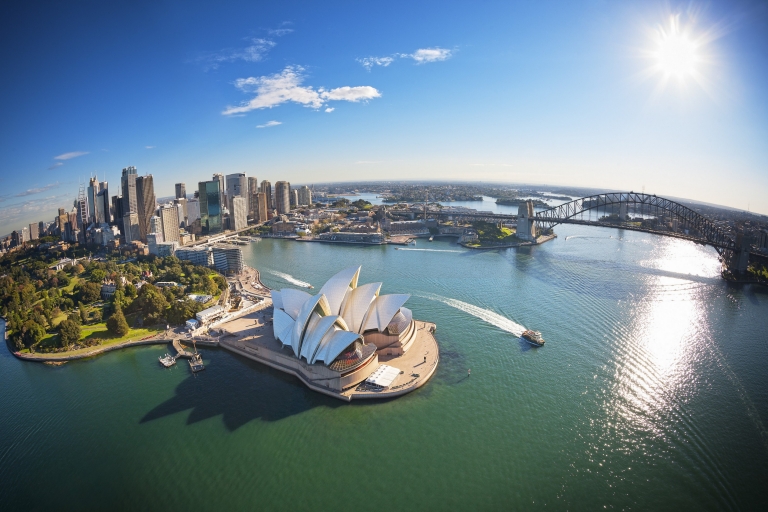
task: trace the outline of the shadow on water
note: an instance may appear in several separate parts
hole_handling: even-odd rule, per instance
[[[322,406],[334,408],[344,404],[338,400],[310,390],[293,377],[241,357],[218,350],[208,350],[203,352],[206,369],[198,374],[191,374],[176,387],[174,396],[149,411],[138,423],[142,424],[189,410],[188,425],[221,415],[225,427],[231,432],[253,420],[276,421]],[[186,361],[180,361],[181,365],[186,366]]]

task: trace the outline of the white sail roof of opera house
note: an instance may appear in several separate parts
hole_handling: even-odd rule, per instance
[[[395,325],[412,319],[412,313],[403,306],[410,296],[405,294],[379,295],[382,283],[371,283],[357,286],[361,266],[344,269],[329,279],[316,296],[294,289],[272,290],[274,336],[285,346],[290,346],[296,357],[305,359],[310,364],[321,362],[328,366],[350,346],[357,342],[363,343],[363,333],[372,330],[383,331],[391,324]]]

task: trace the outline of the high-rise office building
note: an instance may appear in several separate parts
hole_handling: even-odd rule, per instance
[[[38,226],[38,233],[40,237],[45,236],[49,234],[48,232],[49,230],[46,222],[42,221],[39,221]]]
[[[227,196],[230,201],[233,196],[242,196],[246,193],[248,185],[246,175],[243,173],[236,173],[232,174],[226,175],[226,190]]]
[[[289,182],[281,181],[275,182],[275,195],[276,209],[278,214],[288,214],[290,211],[290,205],[291,191]]]
[[[232,199],[232,211],[231,215],[232,223],[232,227],[235,231],[247,228],[248,202],[244,196],[234,196]]]
[[[186,202],[187,217],[187,224],[191,224],[200,218],[200,204],[199,199],[191,199]]]
[[[185,183],[176,183],[175,186],[175,195],[176,199],[186,199],[186,190]]]
[[[123,233],[125,240],[126,244],[130,244],[131,242],[140,240],[139,218],[137,213],[130,213],[123,216]]]
[[[98,191],[95,196],[95,205],[94,209],[95,213],[95,218],[93,222],[98,224],[111,222],[110,206],[108,188],[108,182],[99,182]]]
[[[123,204],[122,209],[123,215],[127,215],[131,213],[138,213],[137,191],[136,187],[137,171],[135,167],[131,166],[123,169],[122,171],[121,184]]]
[[[267,198],[266,193],[262,192],[258,192],[256,195],[256,205],[257,203],[256,211],[254,215],[254,219],[256,223],[263,223],[268,220],[267,205]]]
[[[28,228],[29,238],[31,240],[35,240],[39,238],[39,224],[37,223],[31,223]]]
[[[258,204],[256,195],[259,191],[257,177],[248,177],[248,194],[247,192],[248,204],[249,216],[255,217],[257,213]]]
[[[228,204],[226,196],[226,187],[225,178],[222,174],[218,173],[214,173],[212,179],[219,182],[219,192],[220,196],[219,203],[223,215],[223,210]]]
[[[114,221],[118,228],[122,233],[123,229],[123,219],[122,198],[120,195],[112,196],[112,214]]]
[[[160,220],[162,225],[162,229],[165,242],[180,242],[179,218],[178,207],[177,205],[164,205],[160,210]]]
[[[91,177],[87,189],[88,209],[87,224],[89,224],[96,221],[96,197],[99,191],[99,185],[98,181],[96,177]]]
[[[312,205],[312,193],[308,186],[304,185],[297,190],[298,196],[297,205],[304,205],[308,206]]]
[[[294,189],[292,189],[290,194],[291,206],[294,207],[298,206],[298,190]]]
[[[267,180],[262,180],[260,187],[261,192],[265,193],[266,197],[267,205],[267,210],[269,211],[273,210],[272,195],[272,188],[271,183]]]
[[[59,231],[59,235],[60,235],[62,239],[66,240],[66,226],[68,222],[68,214],[64,208],[58,208],[58,214],[56,222],[57,222],[57,227]]]
[[[203,234],[212,234],[222,232],[222,214],[221,193],[220,189],[221,181],[217,179],[211,181],[199,182],[199,201],[201,225]]]
[[[136,188],[139,230],[139,236],[142,242],[146,242],[146,236],[149,232],[149,221],[154,214],[157,206],[153,182],[153,176],[150,174],[145,176],[138,176],[136,179]]]
[[[188,211],[187,207],[188,201],[186,198],[178,198],[174,200],[174,204],[176,205],[178,210],[179,223],[180,227],[182,225],[186,226],[188,222]]]

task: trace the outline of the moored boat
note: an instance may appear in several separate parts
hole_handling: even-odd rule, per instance
[[[205,369],[201,356],[197,353],[195,353],[190,360],[189,363],[192,372],[197,372]]]
[[[163,356],[158,358],[160,363],[165,367],[167,368],[174,365],[176,362],[176,358],[167,353]]]
[[[528,342],[536,346],[543,346],[545,342],[541,335],[539,331],[526,330],[522,333],[521,337]]]

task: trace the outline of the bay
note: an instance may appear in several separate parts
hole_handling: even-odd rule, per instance
[[[388,246],[358,247],[268,239],[243,248],[247,263],[261,270],[263,282],[273,288],[295,287],[298,281],[319,287],[339,269],[362,264],[361,283],[383,281],[382,293],[409,293],[414,317],[435,322],[442,360],[432,381],[412,394],[390,401],[346,404],[308,390],[295,379],[221,350],[203,350],[206,371],[193,376],[184,364],[165,370],[156,361],[167,347],[133,348],[57,367],[22,362],[0,349],[0,478],[3,509],[219,509],[326,510],[331,508],[385,510],[404,508],[492,510],[503,509],[754,509],[764,503],[768,464],[768,376],[768,294],[759,288],[731,286],[719,278],[716,251],[686,241],[609,228],[558,226],[558,239],[538,247],[487,251],[467,250],[448,239],[422,240],[404,250]],[[517,338],[522,327],[541,330],[547,345],[535,349]]]

